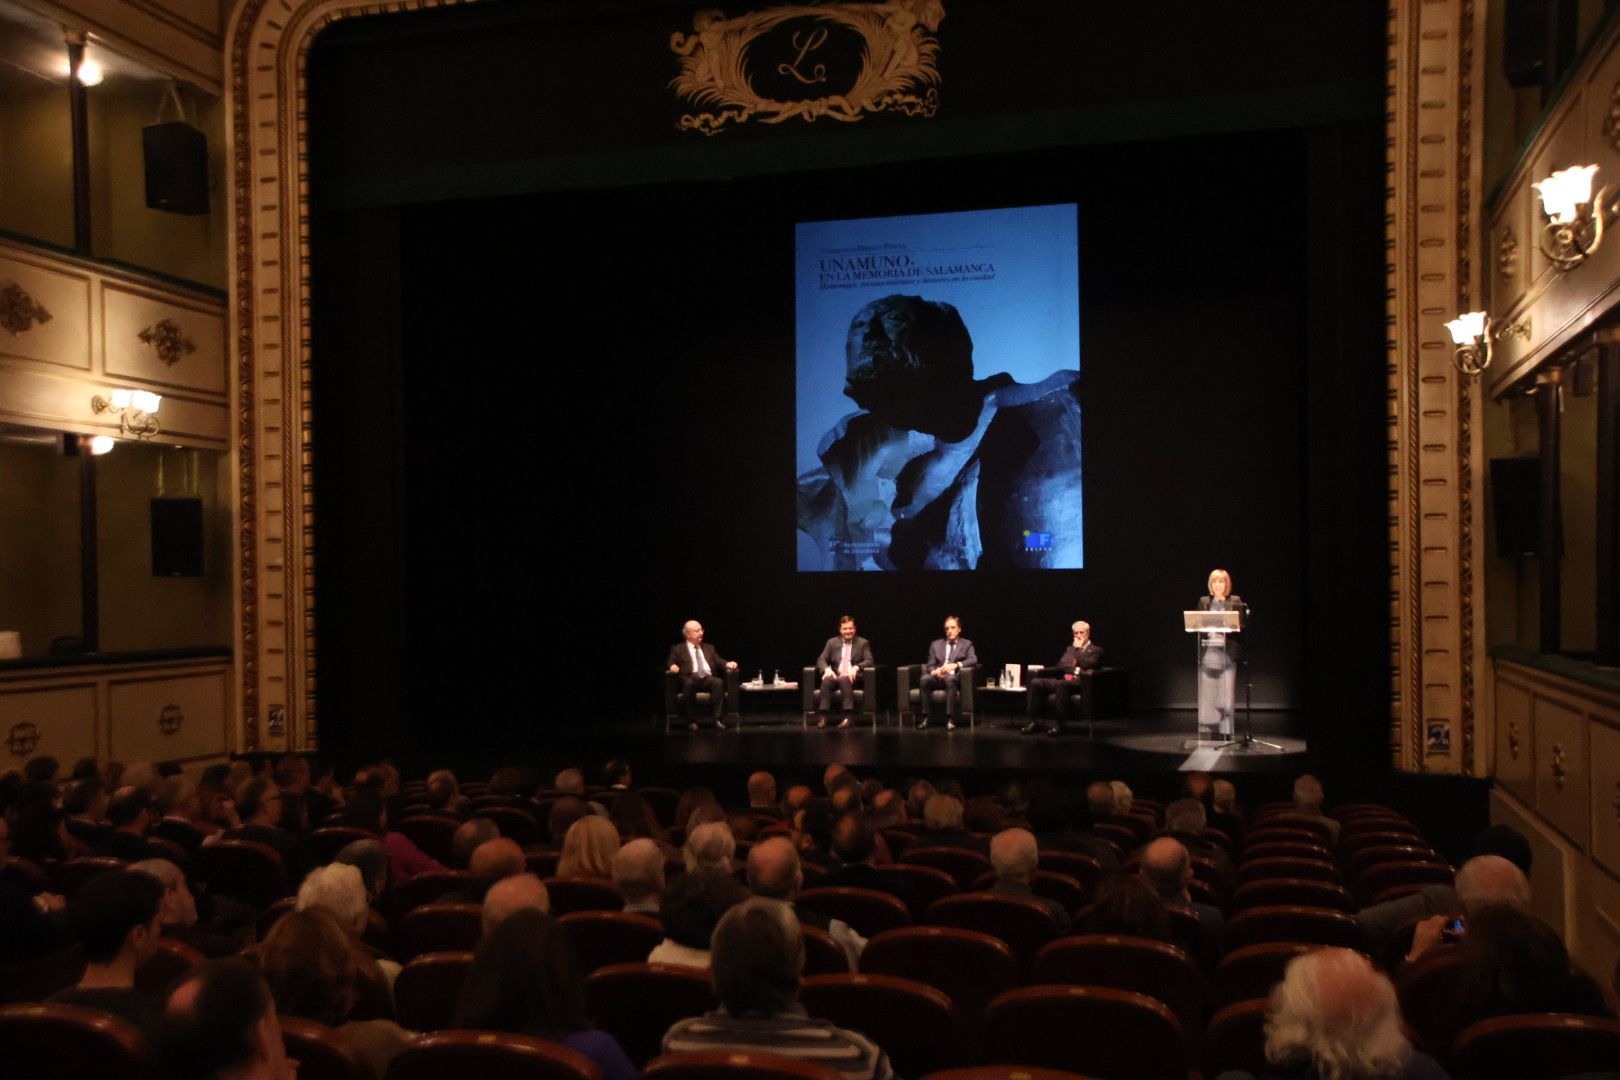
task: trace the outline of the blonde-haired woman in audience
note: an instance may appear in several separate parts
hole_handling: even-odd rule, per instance
[[[260,968],[273,994],[278,1013],[325,1024],[360,1057],[375,1078],[382,1080],[394,1056],[411,1040],[411,1034],[389,1019],[355,1020],[353,1016],[367,961],[333,914],[323,907],[310,907],[287,914],[275,923],[261,946]]]
[[[586,877],[612,881],[612,860],[620,845],[618,830],[606,818],[590,815],[574,823],[566,832],[556,875],[563,877]]]

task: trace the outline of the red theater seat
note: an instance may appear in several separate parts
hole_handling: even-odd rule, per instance
[[[1073,1069],[1104,1077],[1128,1077],[1132,1080],[1186,1080],[1186,1065],[1182,1031],[1165,1005],[1144,995],[1109,988],[1066,986],[1034,986],[1007,992],[988,1004],[984,1023],[985,1055],[989,1060],[1061,1069]]]
[[[280,1016],[280,1022],[287,1056],[298,1062],[297,1080],[374,1080],[373,1073],[347,1041],[325,1025],[291,1016]]]
[[[948,996],[964,1020],[975,1020],[992,998],[1017,986],[1020,973],[1011,948],[999,938],[974,930],[936,926],[920,926],[889,930],[871,939],[859,958],[862,973],[891,975],[917,981],[936,988]]]
[[[675,1022],[702,1014],[719,1006],[708,971],[672,965],[638,963],[611,965],[596,970],[583,981],[587,1015],[600,1027],[614,1036],[634,1064],[641,1066],[659,1053],[664,1035]]]
[[[473,962],[473,952],[461,951],[432,953],[417,957],[405,965],[395,980],[393,994],[399,1023],[409,1031],[435,1031],[453,1027],[460,994]]]
[[[451,1077],[466,1077],[481,1080],[601,1080],[600,1070],[588,1057],[561,1044],[525,1036],[483,1031],[449,1030],[424,1034],[405,1047],[394,1059],[387,1074],[388,1080],[444,1080]]]
[[[702,1052],[662,1055],[648,1064],[642,1075],[647,1080],[840,1080],[840,1074],[810,1061],[778,1055],[753,1052],[708,1051]]]
[[[864,974],[810,976],[804,980],[799,999],[810,1015],[865,1034],[886,1052],[898,1076],[917,1076],[954,1062],[959,1036],[958,1014],[950,999],[937,989],[913,980],[887,975]]]
[[[150,1076],[148,1055],[139,1029],[127,1020],[97,1010],[62,1004],[19,1004],[0,1007],[0,1072],[9,1077],[52,1079],[114,1077],[120,1080],[142,1080]]]
[[[588,910],[571,912],[557,919],[558,928],[572,945],[580,977],[609,964],[642,962],[664,938],[662,923],[657,919],[643,914],[630,914],[619,911]]]

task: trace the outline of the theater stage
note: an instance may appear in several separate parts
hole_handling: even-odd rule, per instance
[[[547,761],[566,756],[586,765],[615,756],[627,757],[636,769],[637,783],[732,785],[750,770],[769,769],[784,778],[818,776],[824,766],[835,761],[894,782],[906,776],[953,775],[979,789],[1016,777],[1038,774],[1061,774],[1078,779],[1105,776],[1151,781],[1154,788],[1179,788],[1179,773],[1193,769],[1274,779],[1282,786],[1302,772],[1320,768],[1304,741],[1297,713],[1255,711],[1253,735],[1282,746],[1284,750],[1227,748],[1184,749],[1195,727],[1192,710],[1147,713],[1125,720],[1098,721],[1094,740],[1080,724],[1061,737],[1025,736],[1018,731],[1023,719],[1001,715],[949,733],[937,724],[924,731],[897,727],[891,718],[877,727],[856,722],[847,730],[804,728],[798,713],[749,715],[720,732],[706,726],[695,733],[676,723],[666,734],[661,719],[602,723],[593,726],[549,731],[543,753]]]

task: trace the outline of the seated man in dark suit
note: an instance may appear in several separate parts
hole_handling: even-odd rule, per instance
[[[1034,734],[1043,730],[1048,736],[1060,735],[1067,716],[1069,698],[1082,692],[1084,684],[1079,678],[1081,672],[1094,670],[1101,666],[1103,650],[1092,641],[1090,624],[1081,619],[1072,624],[1072,641],[1058,662],[1028,682],[1027,724],[1021,729],[1024,734]],[[1050,695],[1054,698],[1055,719],[1043,728],[1040,719],[1045,702]],[[1050,677],[1045,672],[1055,672]]]
[[[935,640],[930,646],[926,669],[920,685],[924,714],[918,725],[919,729],[926,728],[934,715],[933,694],[934,690],[943,690],[945,695],[944,709],[947,730],[953,730],[961,711],[960,668],[978,664],[972,640],[961,637],[960,619],[953,615],[946,618],[944,624],[945,637]]]
[[[284,862],[290,886],[296,888],[312,866],[311,856],[301,837],[276,825],[281,817],[280,788],[270,779],[258,778],[246,782],[238,791],[235,802],[237,812],[243,824],[225,834],[226,839],[252,841],[268,845],[280,854]]]
[[[666,663],[669,672],[679,676],[689,730],[697,731],[696,696],[700,691],[710,693],[712,719],[717,729],[724,730],[725,682],[718,672],[737,669],[737,662],[723,659],[714,647],[703,643],[703,626],[695,620],[689,620],[683,626],[684,641],[673,646]]]
[[[1013,828],[997,833],[991,840],[989,850],[997,881],[989,889],[991,893],[1038,901],[1053,915],[1060,935],[1068,935],[1072,929],[1071,915],[1058,901],[1035,895],[1031,886],[1038,860],[1038,848],[1034,835],[1025,829]]]
[[[854,706],[854,686],[861,668],[875,663],[869,641],[856,635],[856,625],[852,616],[845,614],[839,619],[839,634],[827,641],[815,664],[819,685],[818,709],[821,714],[816,727],[825,729],[836,695],[843,717],[838,726],[847,729]]]

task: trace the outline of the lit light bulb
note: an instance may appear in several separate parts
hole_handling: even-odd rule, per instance
[[[131,395],[131,403],[137,411],[155,415],[158,411],[162,400],[161,396],[147,391],[134,391]]]
[[[132,391],[125,389],[119,389],[112,391],[110,397],[110,401],[113,408],[122,410],[126,409],[130,406],[132,398]]]
[[[81,61],[78,70],[78,79],[81,84],[87,87],[99,85],[104,80],[104,71],[96,61],[87,58]]]
[[[1444,324],[1456,345],[1468,345],[1473,344],[1484,335],[1487,315],[1482,311],[1466,313]]]
[[[116,440],[110,436],[98,435],[90,439],[89,447],[92,455],[100,456],[110,452],[116,444]]]
[[[1593,177],[1599,167],[1595,165],[1586,165],[1566,168],[1555,172],[1545,179],[1532,185],[1540,195],[1546,216],[1555,224],[1566,224],[1576,219],[1578,207],[1591,202]]]

